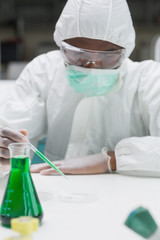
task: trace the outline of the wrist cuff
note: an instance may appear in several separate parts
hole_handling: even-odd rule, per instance
[[[107,163],[108,171],[108,172],[112,173],[111,164],[110,160],[111,162],[111,157],[109,156],[107,152],[108,152],[108,151],[107,147],[104,147],[104,149],[103,147],[101,151],[103,156]]]

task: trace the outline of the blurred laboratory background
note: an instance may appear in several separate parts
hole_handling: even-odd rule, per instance
[[[0,0],[0,79],[6,80],[11,79],[16,79],[26,64],[36,56],[43,53],[57,49],[57,47],[53,40],[53,34],[56,22],[67,0]],[[160,62],[160,42],[159,38],[160,32],[160,0],[128,0],[128,2],[136,32],[136,47],[131,56],[131,59],[135,61],[141,61],[147,59],[154,59]]]

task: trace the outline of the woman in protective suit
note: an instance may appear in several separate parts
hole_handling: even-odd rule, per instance
[[[145,176],[160,176],[160,64],[153,61],[133,62],[128,58],[134,48],[135,34],[129,10],[125,0],[68,0],[55,28],[54,39],[60,50],[54,51],[38,56],[28,64],[17,80],[11,99],[0,109],[0,150],[1,162],[6,162],[9,157],[8,146],[9,142],[20,142],[27,141],[26,133],[31,141],[42,136],[46,136],[46,143],[45,154],[51,160],[66,174],[95,174],[116,171],[116,173]],[[51,174],[55,172],[46,164],[38,164],[31,167],[31,172],[40,172],[44,174]]]

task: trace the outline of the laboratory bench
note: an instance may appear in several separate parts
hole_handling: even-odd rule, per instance
[[[159,226],[160,222],[160,193],[159,189],[160,183],[160,178],[146,178],[126,176],[115,174],[87,175],[68,175],[69,180],[67,180],[61,176],[43,176],[39,174],[32,174],[33,181],[38,193],[39,198],[43,209],[44,215],[42,223],[37,232],[34,233],[32,239],[39,240],[65,240],[63,239],[72,240],[107,240],[105,239],[112,240],[137,240],[142,238],[125,226],[124,223],[130,212],[140,206],[147,208]],[[13,235],[13,231],[4,227],[0,226],[0,240],[2,240]],[[0,180],[0,200],[1,202],[7,181],[7,177]]]

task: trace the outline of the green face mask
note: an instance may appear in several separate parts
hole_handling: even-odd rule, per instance
[[[98,96],[105,95],[106,93],[114,91],[120,88],[121,84],[121,80],[118,76],[119,72],[119,69],[99,69],[87,68],[79,67],[71,65],[66,65],[66,70],[67,78],[71,87],[77,92],[84,94],[87,96]]]

